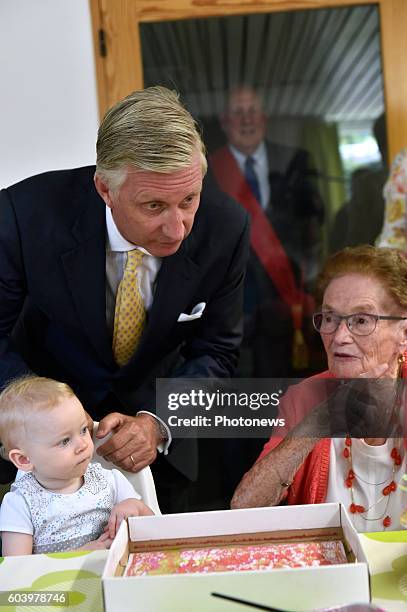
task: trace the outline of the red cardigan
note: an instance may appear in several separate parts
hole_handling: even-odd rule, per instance
[[[330,448],[331,438],[323,438],[316,444],[296,473],[292,485],[288,488],[286,499],[289,505],[323,503],[326,499],[329,475]],[[312,384],[313,381],[335,378],[328,370],[289,388],[280,403],[279,416],[284,417],[286,423],[285,427],[278,430],[278,436],[273,435],[265,445],[258,461],[279,445],[286,435],[298,423],[320,402],[328,397],[328,386],[320,383]],[[407,367],[403,367],[402,378],[407,378]],[[404,441],[405,448],[407,448],[407,437]]]
[[[287,491],[287,504],[308,504],[323,503],[326,498],[328,484],[330,449],[331,439],[325,438],[317,443],[296,473],[292,484]],[[328,370],[289,388],[280,403],[279,415],[285,418],[285,427],[278,430],[279,436],[272,436],[265,445],[258,461],[279,445],[286,435],[317,403],[324,399],[322,385],[312,386],[312,380],[335,378]]]

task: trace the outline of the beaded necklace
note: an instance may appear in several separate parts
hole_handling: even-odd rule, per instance
[[[350,490],[351,502],[348,510],[353,514],[358,514],[366,521],[375,521],[382,520],[384,529],[388,528],[391,524],[392,520],[388,512],[391,494],[396,491],[397,487],[395,480],[395,473],[402,462],[400,451],[400,439],[398,447],[394,446],[391,451],[390,456],[392,460],[392,473],[390,482],[382,488],[382,496],[373,504],[368,508],[356,503],[355,499],[354,482],[359,479],[367,484],[377,486],[385,484],[386,481],[375,483],[369,483],[358,477],[354,472],[352,458],[352,440],[348,435],[345,439],[345,446],[343,451],[343,455],[347,460],[349,468],[345,480],[345,486]],[[387,498],[384,510],[381,515],[373,518],[368,518],[362,514],[367,512],[382,501],[384,497]]]
[[[403,376],[403,371],[406,361],[406,353],[398,356],[398,366],[396,395],[390,423],[394,426],[395,436],[398,440],[398,446],[394,446],[391,451],[390,456],[393,462],[391,480],[382,490],[382,496],[373,504],[367,509],[362,505],[356,503],[355,499],[353,483],[357,478],[353,468],[352,455],[352,438],[348,435],[345,439],[345,446],[343,451],[343,455],[348,462],[349,467],[347,475],[345,479],[345,486],[350,490],[351,502],[348,510],[353,514],[359,514],[364,521],[373,521],[382,520],[384,530],[390,526],[392,521],[388,511],[391,496],[397,489],[397,485],[395,479],[396,470],[401,466],[402,458],[400,453],[401,441],[400,421],[399,421],[404,391],[402,380]],[[368,518],[362,515],[381,502],[386,496],[386,504],[383,512],[380,516],[373,518]],[[378,486],[383,484],[387,481],[376,483],[365,483],[371,485]],[[363,479],[359,478],[364,483]]]

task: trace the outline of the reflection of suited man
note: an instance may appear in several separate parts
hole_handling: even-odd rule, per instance
[[[247,274],[245,290],[245,315],[246,325],[245,344],[250,346],[252,365],[243,369],[245,374],[259,376],[287,376],[293,373],[291,352],[294,320],[289,302],[298,302],[298,296],[284,296],[291,277],[292,285],[301,292],[304,283],[312,281],[318,269],[321,225],[323,215],[321,202],[310,181],[309,156],[305,151],[265,141],[267,121],[258,95],[249,87],[242,87],[231,92],[226,110],[221,119],[222,126],[228,139],[228,145],[217,151],[210,157],[210,163],[220,187],[235,197],[252,215],[256,213],[255,207],[248,204],[247,186],[264,213],[258,224],[258,249],[255,243],[255,223],[252,231],[251,256]],[[271,226],[276,235],[275,239],[267,226]],[[280,257],[277,252],[282,246]],[[302,307],[307,307],[302,300]]]
[[[155,378],[160,376],[227,377],[234,371],[241,334],[241,309],[248,236],[247,217],[233,202],[218,193],[207,193],[199,200],[206,163],[203,146],[193,120],[172,92],[158,87],[131,94],[107,113],[99,131],[97,169],[90,167],[49,173],[30,178],[0,193],[0,380],[3,385],[8,379],[29,371],[69,382],[93,418],[100,420],[99,433],[115,432],[112,438],[100,447],[102,454],[127,470],[136,471],[155,460],[157,446],[167,437],[156,417],[137,410],[155,411]],[[196,448],[192,440],[173,442],[167,462],[161,459],[154,464],[160,502],[165,512],[181,508],[175,497],[197,473]],[[130,294],[132,303],[141,298],[144,332],[125,362],[112,348],[112,337],[116,352],[120,337],[118,310]],[[201,317],[178,322],[179,313],[189,313],[198,303],[206,303]],[[127,265],[136,251],[143,253],[137,272],[127,272]],[[139,322],[126,322],[126,347]],[[124,284],[126,274],[133,284],[131,290]]]
[[[315,338],[310,317],[303,317],[312,310],[311,300],[305,294],[302,279],[311,282],[318,266],[322,213],[320,201],[310,183],[308,154],[304,151],[265,141],[267,121],[258,95],[250,87],[242,87],[231,92],[226,110],[220,120],[229,144],[210,155],[210,165],[220,187],[240,202],[250,213],[252,222],[251,239],[251,252],[245,280],[245,330],[238,373],[242,376],[269,377],[300,376],[307,367],[308,351]],[[265,440],[225,440],[223,453],[225,485],[231,495],[241,476],[252,464]]]

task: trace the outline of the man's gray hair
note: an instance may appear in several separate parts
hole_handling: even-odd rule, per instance
[[[128,165],[140,170],[168,173],[190,166],[196,153],[200,153],[201,157],[203,173],[207,171],[207,164],[204,145],[195,120],[182,104],[177,93],[161,86],[154,86],[132,93],[108,110],[102,121],[98,132],[96,173],[115,192],[125,180]]]

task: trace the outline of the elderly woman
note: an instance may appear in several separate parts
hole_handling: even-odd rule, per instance
[[[400,381],[407,344],[407,259],[397,250],[363,246],[344,249],[330,258],[319,278],[318,296],[322,310],[314,315],[314,326],[321,335],[328,362],[327,371],[290,388],[280,402],[280,415],[285,417],[286,425],[283,434],[273,435],[255,464],[237,487],[232,502],[234,508],[276,505],[284,500],[290,504],[341,502],[347,507],[358,532],[400,528],[400,516],[407,503],[407,494],[396,485],[405,469],[405,448],[401,429],[402,385]],[[385,421],[386,412],[391,413],[392,438],[374,437],[372,433],[363,438],[339,437],[320,437],[312,425],[324,423],[322,408],[332,408],[332,402],[321,402],[320,390],[336,384],[336,403],[346,396],[342,390],[354,385],[354,381],[341,386],[335,378],[367,379],[358,381],[370,388],[378,383],[369,379],[381,379],[375,399],[382,413],[377,421]],[[386,385],[385,392],[380,395],[380,385]]]

